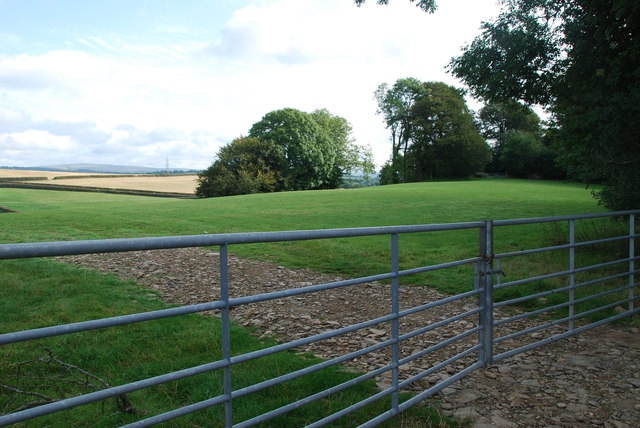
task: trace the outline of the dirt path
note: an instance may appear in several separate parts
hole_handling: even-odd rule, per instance
[[[606,326],[516,356],[483,370],[478,370],[430,399],[444,414],[472,418],[475,426],[573,427],[577,426],[619,428],[640,426],[640,334],[637,329]],[[258,334],[273,336],[285,342],[389,314],[391,289],[386,284],[368,283],[352,287],[239,307],[232,310],[232,316],[242,325],[255,327]],[[199,249],[181,249],[67,257],[60,259],[136,281],[158,291],[163,300],[171,303],[188,304],[217,300],[218,272],[218,253]],[[305,270],[294,270],[268,263],[241,259],[231,256],[230,261],[230,296],[237,297],[334,281],[340,278]],[[306,346],[302,350],[327,358],[333,358],[389,338],[390,325],[381,324],[375,327]],[[409,355],[476,326],[478,317],[469,317],[402,343],[401,356]],[[475,300],[461,300],[401,319],[401,334],[475,308]],[[401,367],[401,379],[416,374],[473,345],[475,334],[467,339]],[[401,309],[439,300],[445,296],[430,288],[403,286],[401,290]],[[411,386],[414,391],[422,391],[469,364],[472,358],[425,377]],[[350,365],[366,371],[385,366],[389,361],[389,351],[381,350],[352,361]],[[389,386],[389,376],[376,379],[380,387]],[[531,321],[519,321],[513,328],[522,328],[531,325]],[[533,333],[534,339],[542,337],[540,333]],[[496,319],[504,315],[497,312]]]

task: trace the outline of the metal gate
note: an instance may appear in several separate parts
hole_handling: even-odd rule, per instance
[[[312,427],[322,426],[383,397],[391,397],[389,409],[361,426],[374,426],[393,417],[485,365],[609,322],[638,313],[634,302],[638,299],[635,264],[636,218],[640,210],[612,213],[512,220],[483,221],[449,224],[256,233],[249,233],[14,244],[0,244],[0,259],[8,259],[193,247],[216,246],[220,249],[219,301],[29,330],[0,334],[0,345],[207,311],[219,311],[222,331],[222,359],[197,366],[0,416],[0,427],[206,372],[222,370],[224,383],[223,393],[209,399],[135,422],[127,426],[148,426],[171,420],[213,406],[223,406],[225,427],[248,427],[271,419],[364,381],[386,374],[390,377],[390,385],[372,396],[308,425]],[[381,274],[241,297],[229,295],[229,245],[306,240],[347,238],[388,235],[390,248],[390,271]],[[240,355],[231,355],[230,310],[237,306],[301,295],[357,286],[371,281],[391,281],[391,296],[387,315]],[[342,364],[380,349],[388,350],[389,358],[385,366],[360,375],[354,379],[244,421],[234,421],[233,403],[235,399],[334,365]],[[380,325],[389,325],[389,338],[306,368],[235,390],[231,374],[236,364]],[[401,270],[399,266],[400,235],[443,231],[476,230],[478,234],[477,257]],[[469,291],[401,310],[399,278],[425,273],[466,267],[470,268]],[[551,246],[494,254],[495,230],[533,224],[568,225],[567,242]],[[509,260],[559,251],[568,252],[567,268],[561,271],[514,278],[507,275]],[[628,231],[618,236],[586,240],[576,239],[576,223],[610,216],[627,217]],[[629,243],[626,256],[587,266],[576,266],[576,252],[590,246],[621,241]],[[403,319],[421,314],[429,321],[429,310],[461,300],[474,303],[471,308],[440,320],[434,320],[413,331],[400,331]],[[460,321],[467,327],[456,335],[418,350],[402,351],[403,342]],[[455,372],[404,401],[398,397],[401,392],[422,379],[455,364]],[[419,359],[447,349],[455,350],[418,374],[408,374],[404,369]],[[532,293],[512,299],[495,297],[510,288],[534,284]],[[506,315],[499,308],[518,307],[529,301],[545,302],[554,301],[530,311],[522,310]],[[584,304],[608,296],[619,296],[612,302],[582,310]],[[618,313],[590,323],[586,317],[613,308]],[[518,322],[536,316],[537,325],[519,328]],[[548,283],[545,287],[535,288],[541,282]]]

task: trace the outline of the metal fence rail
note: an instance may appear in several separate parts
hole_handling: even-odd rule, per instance
[[[0,244],[0,259],[9,259],[176,248],[218,246],[220,250],[219,301],[22,331],[0,334],[0,345],[214,310],[220,312],[222,335],[222,359],[201,365],[0,416],[0,427],[203,373],[219,370],[223,372],[223,393],[218,396],[133,423],[127,426],[150,426],[214,406],[224,406],[224,423],[226,427],[250,427],[385,373],[391,373],[391,386],[362,401],[312,423],[312,427],[323,426],[380,398],[391,396],[390,409],[362,425],[375,426],[432,395],[477,369],[491,363],[620,318],[638,313],[635,302],[640,296],[636,295],[636,280],[635,223],[639,210],[613,213],[512,220],[484,221],[451,224],[207,235],[15,244]],[[229,264],[228,245],[385,235],[390,237],[390,271],[382,274],[242,297],[234,297],[229,294]],[[353,286],[383,279],[391,281],[391,304],[387,315],[240,355],[231,356],[230,310],[237,306]],[[382,324],[389,323],[391,338],[321,363],[239,389],[234,389],[231,380],[233,365]],[[331,366],[344,363],[380,349],[390,349],[390,358],[386,365],[338,385],[244,421],[234,422],[233,403],[236,399]],[[402,270],[399,266],[399,234],[477,229],[478,235],[477,257]],[[399,278],[406,276],[472,265],[475,272],[469,283],[470,291],[400,311]],[[568,244],[494,254],[495,230],[500,227],[569,222]],[[569,252],[568,269],[502,282],[504,262],[514,258],[558,251]],[[629,232],[621,236],[577,242],[575,222],[611,216],[624,216],[629,218]],[[421,314],[448,303],[472,298],[478,303],[476,307],[409,332],[400,333],[400,322],[405,317]],[[471,320],[474,326],[454,336],[403,357],[400,348],[403,342],[460,320]],[[576,266],[576,249],[623,240],[629,243],[627,257],[582,267]],[[401,403],[399,397],[400,390],[454,363],[465,364],[463,369]],[[457,343],[462,350],[416,375],[400,378],[402,366]],[[494,319],[500,307],[567,294],[566,301],[498,320]],[[521,297],[496,301],[494,295],[506,289],[542,281],[561,281],[559,285]],[[568,314],[549,318],[535,326],[494,337],[498,329],[519,320],[551,313],[563,310]],[[551,333],[545,338],[524,345],[518,344],[496,353],[493,347],[504,346],[515,339],[565,324],[565,331]],[[626,293],[624,297],[605,305],[576,312],[586,302],[615,293]],[[627,305],[621,313],[589,324],[583,320],[588,314]],[[623,272],[598,276],[598,269],[624,267]],[[602,291],[590,293],[590,286],[616,281]],[[595,276],[578,282],[577,275]]]

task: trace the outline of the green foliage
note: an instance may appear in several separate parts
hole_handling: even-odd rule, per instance
[[[492,158],[487,167],[487,172],[498,173],[506,173],[503,152],[507,137],[513,132],[530,135],[533,141],[542,141],[543,131],[538,115],[529,107],[513,100],[499,101],[490,101],[479,111],[477,119],[480,132],[483,137],[492,142]],[[554,169],[554,162],[556,153],[545,147],[545,154],[550,155],[551,159],[544,158],[545,162],[542,166],[534,157],[529,157],[532,163],[527,166],[529,170],[524,175],[536,174],[546,178],[553,178],[557,176],[551,173]],[[511,167],[509,172],[513,172],[513,167]]]
[[[545,178],[553,178],[556,169],[554,165],[556,154],[553,150],[543,145],[540,139],[531,133],[514,130],[505,133],[503,148],[501,155],[501,162],[504,166],[505,174],[511,177],[532,178],[532,177]]]
[[[249,131],[249,136],[270,142],[279,147],[283,155],[284,161],[282,173],[287,183],[286,190],[303,190],[323,188],[330,188],[335,181],[336,154],[332,149],[332,143],[329,134],[308,114],[295,109],[287,108],[267,113],[261,120],[253,125]]]
[[[449,65],[453,74],[469,85],[472,94],[487,100],[517,99],[526,103],[545,105],[553,113],[561,162],[572,177],[590,183],[602,183],[603,187],[594,193],[601,203],[611,209],[627,209],[640,207],[640,189],[637,172],[640,166],[640,147],[637,128],[640,115],[640,4],[634,0],[509,0],[504,3],[504,10],[496,20],[483,24],[482,33]]]
[[[416,164],[410,171],[419,175],[412,177],[408,175],[409,181],[420,181],[431,178],[459,178],[468,177],[477,172],[482,172],[490,156],[489,148],[473,123],[473,118],[462,96],[462,92],[448,85],[438,82],[430,82],[423,84],[427,89],[426,94],[417,101],[411,110],[413,122],[413,143],[409,152]]]
[[[473,122],[473,118],[459,90],[440,82],[421,82],[413,77],[399,80],[390,88],[387,84],[380,85],[376,93],[380,113],[391,131],[392,155],[390,162],[385,165],[381,172],[381,184],[418,181],[436,178],[449,178],[468,177],[483,170],[490,157],[489,147],[478,132]]]
[[[218,152],[218,159],[200,175],[196,195],[201,197],[222,196],[290,190],[302,190],[338,188],[344,175],[356,171],[366,174],[374,171],[370,148],[356,145],[351,135],[352,129],[348,121],[323,109],[307,113],[295,109],[287,108],[270,112],[250,128],[249,137],[236,139]]]
[[[218,159],[206,170],[199,174],[196,195],[200,197],[219,196],[224,196],[281,190],[285,188],[286,184],[280,173],[284,161],[284,157],[281,150],[271,142],[249,137],[247,138],[238,138],[228,145],[221,148],[218,153]]]

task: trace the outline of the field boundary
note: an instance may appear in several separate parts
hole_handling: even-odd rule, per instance
[[[45,178],[41,180],[39,178],[37,183],[29,182],[26,183],[10,181],[4,179],[0,179],[0,188],[21,188],[26,189],[49,190],[65,191],[86,192],[117,194],[140,196],[171,198],[195,198],[195,195],[187,193],[164,192],[143,190],[110,188],[83,186],[65,185],[59,184],[43,183],[39,181],[49,180]]]

